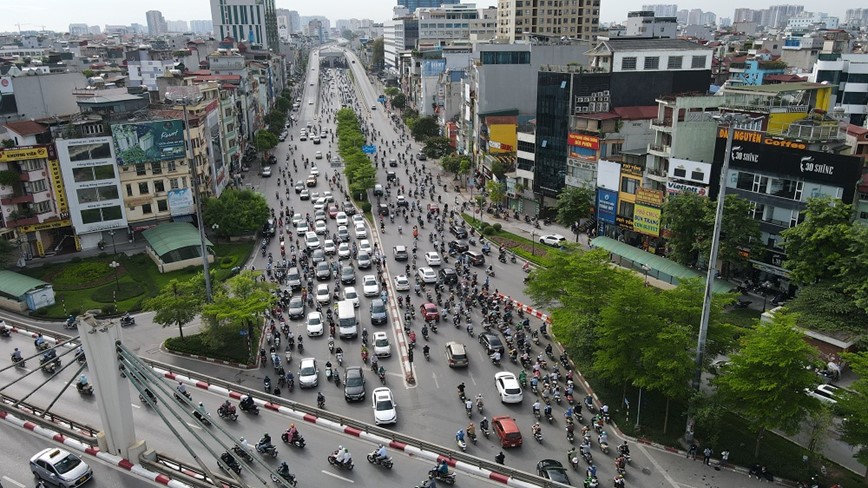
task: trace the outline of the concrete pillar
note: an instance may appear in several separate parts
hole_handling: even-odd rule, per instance
[[[120,323],[107,320],[97,320],[90,312],[79,316],[78,329],[87,360],[89,380],[94,384],[96,402],[104,430],[105,451],[130,460],[130,449],[136,442],[128,379],[121,378],[115,344],[122,339]]]

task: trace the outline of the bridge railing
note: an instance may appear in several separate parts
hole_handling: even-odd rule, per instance
[[[22,402],[15,398],[4,394],[0,394],[0,409],[16,416],[23,417],[30,421],[41,425],[44,424],[55,430],[61,431],[62,434],[75,439],[83,443],[93,445],[96,443],[96,436],[99,430],[87,425],[51,412],[47,412],[43,409],[34,405],[24,402]]]

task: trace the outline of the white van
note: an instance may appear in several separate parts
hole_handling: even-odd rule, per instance
[[[338,303],[338,334],[340,338],[355,338],[358,334],[358,321],[355,308],[353,302],[349,300],[343,300]]]

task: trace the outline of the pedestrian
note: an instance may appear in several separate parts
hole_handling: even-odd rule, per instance
[[[687,458],[691,458],[695,461],[696,458],[697,446],[695,442],[692,442],[687,453]]]
[[[703,461],[706,466],[710,466],[710,462],[713,451],[710,447],[707,446],[704,450],[703,453],[704,458]]]
[[[500,451],[498,455],[495,458],[496,463],[502,465],[504,464],[505,456],[503,452],[504,451]]]
[[[721,457],[718,463],[718,466],[725,466],[728,462],[728,460],[730,453],[728,450],[724,449],[721,453]]]

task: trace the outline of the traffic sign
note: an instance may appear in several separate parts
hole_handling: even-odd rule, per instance
[[[372,145],[366,145],[362,146],[362,151],[366,154],[372,154],[376,152],[376,146]]]

